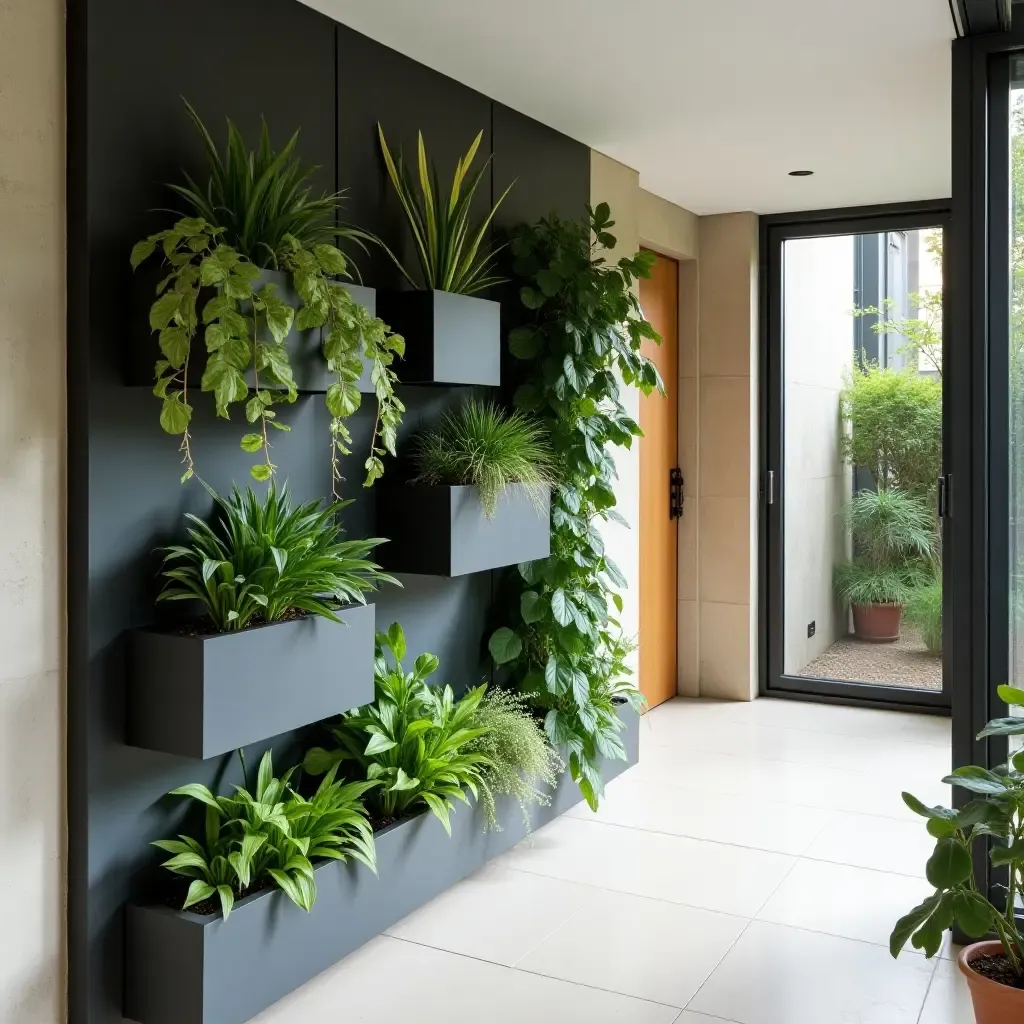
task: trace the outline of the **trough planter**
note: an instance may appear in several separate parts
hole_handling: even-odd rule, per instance
[[[550,555],[549,492],[544,489],[540,501],[521,484],[509,485],[500,496],[494,518],[486,518],[475,486],[399,485],[386,487],[387,498],[377,502],[377,528],[379,536],[390,537],[390,542],[379,549],[379,561],[388,569],[395,572],[452,577],[543,558]]]
[[[435,384],[500,385],[501,329],[500,305],[493,300],[435,290],[420,291],[382,292],[378,297],[378,315],[406,340],[406,351],[399,374],[402,384]]]
[[[226,922],[218,916],[205,917],[164,906],[128,906],[126,913],[126,964],[125,1017],[140,1024],[242,1024],[520,841],[526,833],[519,806],[509,800],[498,807],[503,831],[484,834],[484,818],[478,808],[460,804],[452,817],[451,839],[433,815],[425,814],[394,824],[376,835],[378,877],[359,864],[324,863],[315,868],[318,896],[311,913],[304,913],[279,892],[266,891],[239,901]],[[534,825],[540,827],[571,808],[581,799],[575,783],[565,773],[548,808],[535,808]],[[632,709],[621,707],[620,714],[627,726],[623,736],[630,761],[604,762],[605,779],[613,778],[637,761],[639,721]]]
[[[321,347],[321,328],[302,332],[294,329],[286,337],[284,343],[288,351],[294,378],[300,393],[324,393],[337,378],[328,369]],[[139,346],[138,351],[145,354],[142,359],[136,359],[129,368],[129,384],[152,387],[154,362],[161,357],[155,334],[149,334],[150,345]],[[255,283],[256,290],[268,283],[276,284],[278,295],[297,312],[303,303],[291,284],[291,276],[284,272],[263,270]],[[206,353],[202,327],[193,341],[192,351],[195,358],[189,361],[189,386],[199,388],[206,361]],[[376,315],[376,290],[344,281],[343,286],[357,302],[366,307],[372,315]],[[364,369],[356,384],[361,393],[372,394],[375,390],[370,380],[370,363],[360,354]],[[256,384],[251,370],[246,378],[250,388]],[[244,302],[241,311],[251,316],[251,311]]]
[[[374,700],[373,670],[375,611],[373,604],[343,608],[339,613],[342,624],[316,615],[235,632],[196,637],[147,629],[133,631],[131,638],[128,742],[132,745],[197,759],[206,759],[330,717]]]

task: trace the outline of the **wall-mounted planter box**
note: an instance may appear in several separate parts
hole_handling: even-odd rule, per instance
[[[234,633],[205,636],[189,636],[144,629],[132,632],[129,683],[129,744],[198,759],[206,759],[329,717],[374,700],[373,670],[375,607],[371,605],[345,607],[339,614],[342,624],[317,616],[266,625]]]
[[[493,519],[486,519],[475,486],[415,485],[389,485],[384,499],[377,502],[377,535],[389,538],[389,543],[378,549],[380,563],[393,572],[445,576],[458,576],[547,557],[550,553],[549,495],[545,489],[539,501],[520,484],[509,485],[501,495]]]
[[[448,837],[435,817],[425,814],[392,826],[377,835],[378,878],[361,865],[329,863],[316,867],[318,899],[308,915],[277,892],[262,892],[239,902],[226,922],[218,916],[204,917],[163,906],[127,907],[125,1018],[143,1024],[242,1024],[521,840],[525,831],[518,805],[508,802],[498,808],[504,831],[483,833],[483,815],[460,804],[452,819],[452,837]],[[550,807],[535,809],[535,827],[542,826],[580,801],[579,791],[568,775],[563,775]],[[605,779],[610,779],[637,761],[638,717],[626,707],[620,713],[626,723],[625,743],[631,761],[604,763]]]
[[[322,354],[320,328],[302,332],[294,329],[286,337],[284,343],[288,351],[294,378],[300,393],[323,393],[337,379],[329,371]],[[150,345],[138,347],[147,357],[137,360],[129,369],[129,383],[138,386],[153,386],[153,364],[161,357],[155,335],[150,334]],[[301,308],[302,300],[292,287],[290,275],[283,272],[264,270],[255,283],[256,290],[269,283],[276,285],[279,297],[297,311]],[[193,341],[193,354],[198,357],[190,361],[189,386],[199,388],[206,361],[202,328]],[[376,290],[344,281],[343,286],[357,302],[366,307],[372,315],[376,315]],[[363,372],[356,384],[360,392],[370,394],[375,391],[370,379],[370,364],[361,356],[364,366]],[[256,384],[251,370],[247,375],[247,382],[251,388]],[[243,312],[251,313],[243,303]]]
[[[435,384],[500,385],[501,326],[500,305],[494,301],[436,290],[429,291],[382,292],[378,297],[378,315],[396,332],[405,337],[406,353],[398,371],[400,381],[405,384]]]

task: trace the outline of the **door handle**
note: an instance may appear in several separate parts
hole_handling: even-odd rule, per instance
[[[679,467],[675,467],[670,470],[670,498],[669,517],[674,520],[681,518],[683,514],[684,496],[684,477]]]

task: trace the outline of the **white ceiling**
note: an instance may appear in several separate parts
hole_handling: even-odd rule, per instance
[[[955,36],[947,0],[305,0],[309,5],[398,50],[568,134],[639,170],[643,187],[700,214],[745,210],[765,213],[945,197],[950,194],[950,41]],[[812,169],[813,177],[790,178],[793,169]]]

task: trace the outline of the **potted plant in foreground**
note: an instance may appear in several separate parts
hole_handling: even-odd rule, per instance
[[[927,820],[928,831],[936,840],[936,848],[926,864],[926,876],[936,891],[897,923],[889,942],[895,958],[908,942],[931,958],[940,948],[944,932],[955,924],[967,935],[975,939],[994,934],[997,938],[968,945],[958,954],[958,965],[970,988],[977,1024],[1002,1024],[1024,1020],[1024,938],[1015,911],[1024,887],[1024,749],[1012,755],[1008,762],[990,770],[977,766],[960,767],[943,781],[968,791],[973,796],[963,808],[928,807],[910,793],[902,793],[905,804]],[[976,839],[992,838],[990,858],[994,868],[1007,873],[1005,909],[997,907],[976,886],[973,855]],[[1024,735],[1024,716],[995,719],[979,734],[979,738]],[[1009,705],[1024,708],[1024,689],[1000,685],[998,696]]]
[[[922,582],[924,565],[933,553],[934,535],[930,509],[924,500],[893,488],[876,490],[863,489],[856,493],[844,510],[845,523],[852,535],[854,555],[850,562],[836,567],[834,574],[834,588],[839,599],[852,608],[855,637],[877,644],[899,640],[903,610],[914,588]]]

